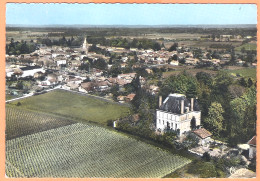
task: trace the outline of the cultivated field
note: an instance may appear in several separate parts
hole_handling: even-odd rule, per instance
[[[115,103],[103,100],[89,96],[86,96],[71,92],[62,90],[55,90],[42,95],[34,96],[24,99],[17,101],[11,102],[10,105],[16,105],[19,101],[21,104],[21,108],[43,112],[46,112],[67,117],[74,119],[85,121],[89,121],[98,123],[105,124],[107,120],[114,120],[125,116],[129,113],[129,109],[127,106],[119,105]]]
[[[187,164],[190,160],[167,152],[155,147],[128,137],[119,133],[100,127],[79,123],[69,125],[33,134],[6,141],[6,175],[9,177],[162,177]]]
[[[239,68],[241,69],[228,70],[224,70],[233,75],[234,74],[236,75],[237,74],[243,77],[247,78],[251,78],[255,80],[256,80],[256,68]]]
[[[256,50],[257,48],[257,43],[255,42],[251,42],[247,43],[235,48],[236,51],[241,51],[242,48],[245,48],[245,50]]]
[[[42,113],[34,111],[26,110],[21,109],[16,107],[11,107],[7,105],[6,108],[6,139],[8,140],[19,137],[51,129],[57,128],[62,126],[69,125],[75,123],[74,121],[56,116],[50,115],[46,113]]]

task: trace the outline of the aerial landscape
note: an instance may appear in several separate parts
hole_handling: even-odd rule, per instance
[[[6,78],[5,93],[6,97],[5,108],[6,116],[5,173],[8,178],[186,178],[256,178],[256,88],[257,45],[256,6],[247,4],[239,5],[207,5],[117,4],[17,4],[8,3],[6,18]],[[219,8],[234,15],[226,14],[227,18],[219,18],[217,13],[206,18],[189,19],[194,10],[205,9],[205,5],[209,7],[202,14],[210,13],[210,8]],[[181,21],[172,22],[171,9],[190,9],[190,15],[176,15],[182,17]],[[128,19],[128,15],[138,14],[145,11],[144,16],[138,15],[139,19]],[[151,10],[162,13],[158,18]],[[214,15],[216,23],[210,23]],[[163,14],[163,7],[169,16]],[[236,16],[237,10],[242,16]],[[92,14],[94,8],[97,15]],[[111,12],[107,14],[104,9]]]

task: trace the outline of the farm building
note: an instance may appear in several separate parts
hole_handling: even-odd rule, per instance
[[[180,135],[189,131],[191,131],[191,128],[195,128],[200,126],[201,122],[201,112],[198,103],[196,99],[192,98],[189,101],[184,94],[169,94],[167,98],[165,99],[163,103],[162,104],[162,99],[160,96],[159,105],[159,109],[156,110],[156,130],[161,131],[168,130],[166,129],[171,129],[179,132]]]
[[[193,130],[192,133],[198,138],[199,142],[198,144],[200,145],[204,145],[208,143],[209,143],[209,142],[211,139],[212,133],[211,133],[204,128],[200,128],[200,129]]]
[[[249,147],[250,145],[249,152],[249,158],[251,159],[255,157],[256,155],[256,136],[255,136],[250,140],[248,142]]]

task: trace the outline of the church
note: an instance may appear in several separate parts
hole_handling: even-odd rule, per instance
[[[86,53],[87,55],[88,51],[89,45],[86,38],[85,37],[83,44],[82,43],[82,48]]]
[[[190,99],[186,98],[186,96],[182,94],[178,94],[174,93],[176,94],[169,94],[167,98],[162,102],[162,98],[160,95],[159,102],[159,109],[156,110],[156,130],[160,132],[163,132],[167,130],[172,130],[176,131],[181,135],[192,130],[193,129],[199,128],[201,124],[201,112],[198,103],[197,99],[193,98]]]

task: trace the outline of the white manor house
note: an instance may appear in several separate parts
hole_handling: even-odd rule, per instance
[[[201,123],[201,111],[200,111],[197,99],[191,98],[192,99],[187,99],[185,95],[181,94],[175,94],[169,94],[167,98],[162,102],[162,98],[160,95],[159,102],[159,109],[156,110],[156,130],[162,132],[168,129],[171,129],[179,132],[180,136],[181,135],[192,130],[192,126],[195,129],[200,127]]]

